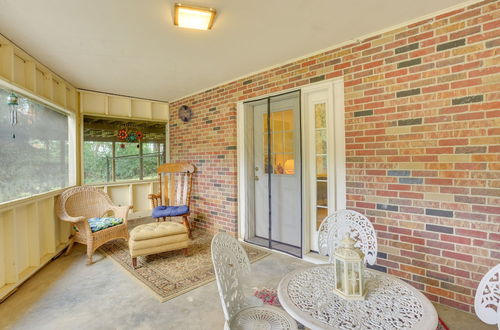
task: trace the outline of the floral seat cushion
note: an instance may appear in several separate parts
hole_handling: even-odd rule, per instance
[[[93,218],[89,218],[88,221],[89,224],[92,232],[96,232],[101,230],[115,226],[123,223],[123,218],[106,217],[98,218],[100,217],[95,217]]]

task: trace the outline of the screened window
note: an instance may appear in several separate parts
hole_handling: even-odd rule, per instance
[[[157,177],[157,167],[165,161],[165,124],[147,122],[112,120],[90,117],[84,117],[84,184],[93,184],[148,179]]]
[[[31,196],[57,189],[66,187],[70,184],[69,173],[69,153],[68,116],[53,109],[17,94],[18,104],[14,109],[17,113],[17,125],[11,126],[10,119],[11,106],[8,105],[8,97],[11,92],[0,88],[0,203]]]

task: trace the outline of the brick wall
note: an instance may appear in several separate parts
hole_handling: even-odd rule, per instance
[[[200,170],[195,178],[193,211],[197,226],[212,231],[237,231],[236,102],[243,100],[340,76],[345,79],[345,100],[348,206],[368,216],[377,230],[379,247],[378,269],[404,279],[425,293],[431,300],[472,312],[474,289],[488,269],[500,262],[500,34],[500,1],[485,1],[401,28],[238,80],[171,103],[170,134],[172,161],[192,161]],[[192,106],[195,116],[190,123],[180,123],[176,110],[183,103]]]

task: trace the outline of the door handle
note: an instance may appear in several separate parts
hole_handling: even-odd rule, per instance
[[[258,175],[257,177],[256,175],[254,178],[255,181],[258,181],[259,179]]]

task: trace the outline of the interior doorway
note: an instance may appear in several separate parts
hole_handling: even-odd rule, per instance
[[[248,176],[248,187],[252,192],[248,191],[250,216],[246,224],[246,234],[244,239],[248,242],[302,257],[302,190],[301,127],[300,90],[248,102],[244,104],[245,115],[248,119],[245,129],[247,148]]]

